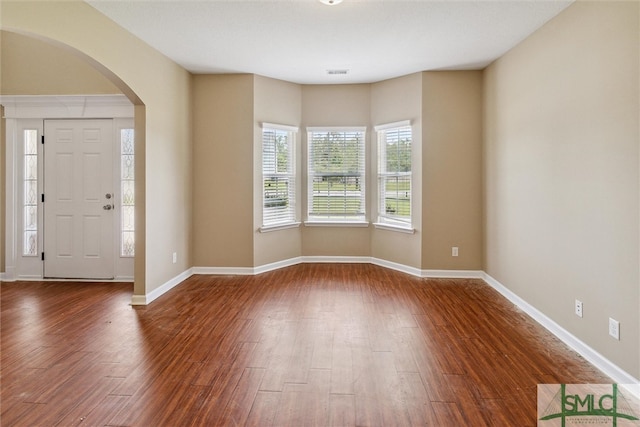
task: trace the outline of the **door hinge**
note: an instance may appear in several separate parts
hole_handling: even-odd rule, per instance
[[[45,136],[43,135],[41,135],[41,143],[44,144],[45,142]]]
[[[43,192],[41,195],[41,202],[44,203],[45,201],[45,196]]]
[[[45,259],[45,254],[43,251],[41,254],[41,260],[44,261]]]

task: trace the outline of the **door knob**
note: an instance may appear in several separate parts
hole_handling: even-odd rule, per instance
[[[113,206],[109,204],[105,205],[103,207],[104,210],[109,210],[113,209]]]

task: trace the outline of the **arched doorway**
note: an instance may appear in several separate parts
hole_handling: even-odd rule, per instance
[[[24,32],[15,32],[2,28],[4,44],[15,42],[16,36],[32,40],[31,46],[42,45],[42,49],[24,50],[24,44],[20,45],[22,56],[35,56],[34,60],[46,65],[42,57],[43,48],[51,56],[56,56],[55,65],[73,73],[79,63],[84,64],[86,69],[78,72],[82,76],[77,89],[71,89],[69,94],[54,83],[50,90],[46,86],[50,79],[34,76],[40,83],[33,87],[16,89],[12,79],[16,72],[15,61],[6,61],[4,71],[3,82],[12,95],[0,95],[4,109],[2,132],[8,134],[3,148],[3,183],[9,183],[9,190],[2,194],[5,211],[2,241],[5,264],[4,280],[35,279],[40,277],[77,278],[102,278],[120,280],[129,280],[135,278],[133,258],[123,261],[113,260],[113,272],[105,274],[64,274],[56,276],[42,272],[45,259],[42,235],[45,229],[42,209],[33,206],[34,225],[27,226],[26,190],[23,179],[26,174],[25,157],[34,157],[35,170],[31,175],[36,192],[37,204],[45,203],[42,180],[46,177],[43,166],[45,159],[40,144],[45,126],[52,126],[56,119],[63,119],[65,125],[71,124],[73,118],[77,121],[95,118],[109,122],[109,131],[115,139],[123,131],[128,130],[135,134],[135,122],[143,128],[145,121],[145,108],[139,98],[126,83],[93,59],[77,50],[42,36]],[[87,68],[112,83],[121,95],[82,92],[87,85]],[[33,152],[25,155],[25,131],[37,139],[38,144]],[[35,241],[33,255],[26,249],[29,232],[32,236],[39,232],[40,236]],[[27,264],[38,265],[34,268],[20,264],[19,260],[27,251],[33,258],[25,258]],[[124,153],[118,148],[112,161],[114,165]],[[145,293],[144,282],[139,282],[135,293]],[[114,223],[120,225],[124,222],[120,211]],[[121,183],[115,178],[113,187],[122,190]],[[113,228],[113,233],[122,233],[122,227]],[[21,85],[30,80],[28,76],[21,79]],[[121,174],[120,167],[115,167],[113,173]],[[49,68],[46,72],[50,76],[55,73]],[[49,176],[56,176],[55,172],[48,170]],[[114,238],[115,245],[120,245],[119,239]],[[136,153],[130,152],[127,157],[133,157]],[[144,137],[137,143],[144,144]],[[129,254],[136,253],[132,247]],[[99,90],[104,90],[104,85],[99,86]],[[144,157],[137,161],[143,164]],[[137,264],[144,267],[144,261]],[[128,218],[128,223],[135,222]],[[141,135],[146,134],[142,128]],[[128,226],[130,235],[132,228]]]
[[[66,50],[90,65],[113,83],[134,105],[136,148],[136,166],[135,177],[136,205],[135,280],[132,304],[147,304],[190,273],[192,265],[192,126],[192,100],[191,95],[192,75],[183,68],[143,42],[85,2],[51,1],[39,2],[3,1],[0,19],[1,29],[27,35]]]

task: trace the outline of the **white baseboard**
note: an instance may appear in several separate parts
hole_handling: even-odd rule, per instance
[[[40,275],[19,275],[12,280],[15,281],[42,281],[53,280],[51,279],[45,279]]]
[[[171,279],[159,287],[153,290],[145,295],[132,295],[131,305],[146,305],[150,303],[164,294],[188,278],[193,274],[192,269],[190,268]]]
[[[303,262],[302,257],[297,257],[289,259],[268,264],[254,268],[254,274],[260,274],[271,271],[299,264]]]
[[[193,274],[228,275],[252,275],[259,274],[281,268],[304,263],[359,263],[372,264],[391,269],[418,277],[433,278],[484,278],[484,272],[479,270],[422,270],[418,268],[373,257],[363,256],[301,256],[256,267],[192,267]]]
[[[41,275],[21,275],[17,277],[13,277],[10,273],[0,273],[0,280],[5,282],[26,281],[33,281],[56,282],[134,282],[134,278],[130,276],[117,276],[113,279],[71,279],[45,278]]]
[[[534,307],[499,282],[487,273],[483,273],[483,280],[502,295],[562,341],[564,343],[583,357],[589,362],[620,385],[633,394],[636,398],[640,398],[640,381],[616,365],[579,339]]]
[[[192,267],[192,274],[211,275],[255,275],[255,268],[251,267]]]
[[[29,281],[52,282],[66,282],[89,283],[94,283],[98,282],[103,283],[107,283],[112,282],[116,283],[129,282],[134,282],[134,279],[131,277],[116,277],[112,279],[103,279],[95,278],[91,279],[73,278],[44,278],[40,275],[22,275],[12,280],[4,280],[7,281]]]
[[[402,264],[397,263],[377,258],[370,258],[369,262],[375,265],[390,269],[408,274],[414,276],[419,277],[423,277],[420,269]]]
[[[192,270],[193,274],[212,275],[254,275],[263,273],[302,263],[302,257],[297,257],[255,267],[193,267]]]
[[[465,278],[484,279],[485,273],[479,270],[421,270],[421,277],[432,278]]]
[[[5,272],[0,274],[2,274],[1,280],[5,282],[12,282],[16,281],[15,274],[15,268],[12,266],[5,265]]]
[[[371,257],[349,256],[302,256],[301,259],[301,263],[371,263]]]
[[[327,256],[308,256],[306,257],[297,257],[255,267],[192,267],[193,274],[212,275],[256,275],[286,267],[304,263],[371,263],[371,257],[349,257]]]

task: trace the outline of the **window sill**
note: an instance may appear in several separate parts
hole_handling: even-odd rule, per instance
[[[332,221],[312,220],[304,221],[304,225],[310,227],[368,227],[370,222],[366,221]]]
[[[295,222],[291,223],[287,223],[270,225],[260,227],[259,230],[262,233],[270,232],[299,227],[301,223],[299,222]]]
[[[416,230],[415,229],[408,226],[398,224],[382,223],[373,223],[374,227],[378,229],[382,229],[384,230],[400,232],[410,234],[414,234]]]

